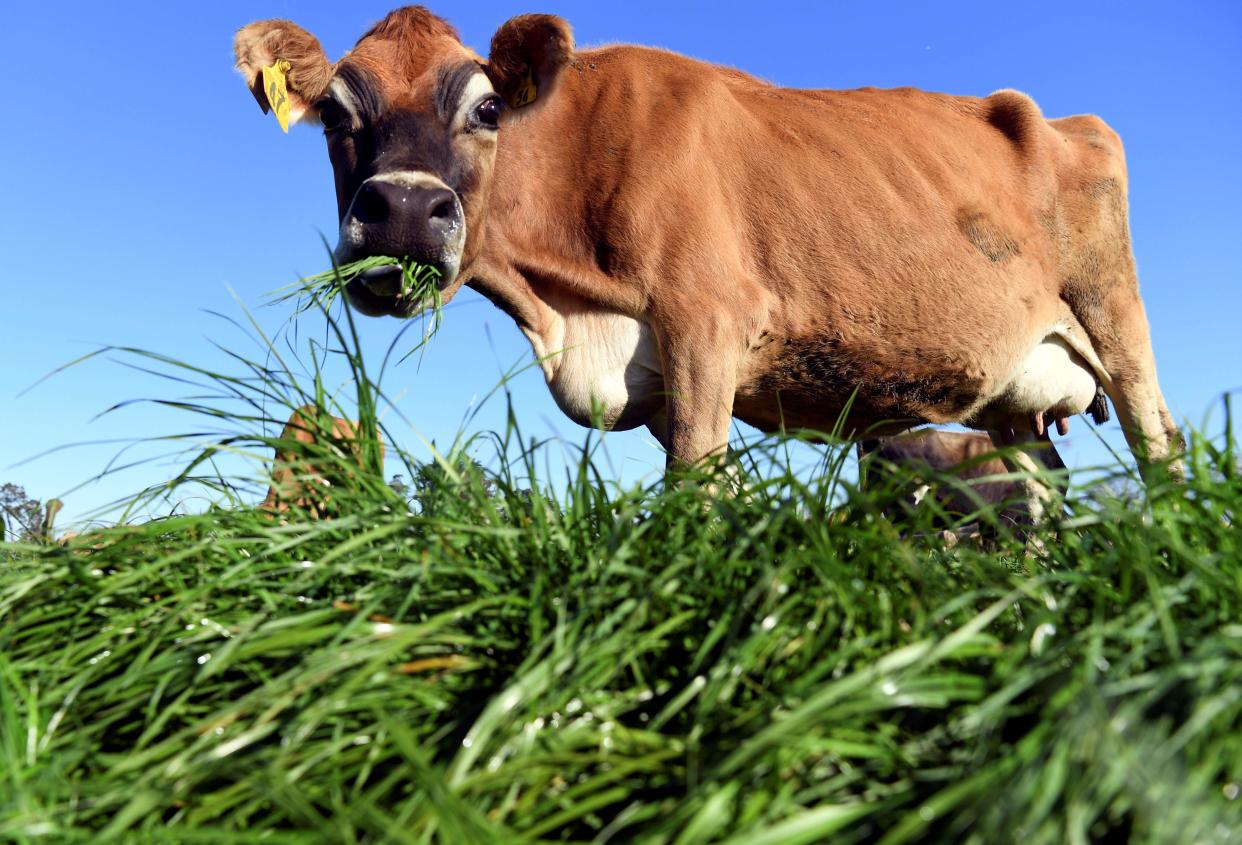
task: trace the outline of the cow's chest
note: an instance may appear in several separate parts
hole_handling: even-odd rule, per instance
[[[527,332],[540,362],[550,389],[557,404],[571,419],[583,425],[603,424],[607,428],[626,429],[644,425],[664,405],[662,368],[655,339],[648,323],[614,312],[578,307],[556,310],[541,333]]]

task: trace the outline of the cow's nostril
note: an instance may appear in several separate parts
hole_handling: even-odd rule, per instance
[[[388,219],[390,211],[388,199],[378,185],[371,183],[364,183],[354,204],[353,216],[363,224],[384,222]]]
[[[455,203],[451,197],[441,201],[433,206],[429,216],[432,221],[449,222],[455,218]]]

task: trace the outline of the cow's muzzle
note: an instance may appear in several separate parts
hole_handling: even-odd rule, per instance
[[[461,203],[456,194],[435,177],[424,173],[399,172],[377,175],[362,183],[342,222],[336,257],[341,264],[371,256],[402,257],[435,269],[439,274],[438,285],[445,288],[456,279],[465,240],[465,223]],[[398,308],[384,308],[384,301],[398,299],[402,292],[402,276],[400,267],[369,269],[350,286],[364,292],[369,305],[383,313],[395,313]]]

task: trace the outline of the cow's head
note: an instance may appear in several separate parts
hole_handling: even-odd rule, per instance
[[[265,112],[270,106],[262,69],[276,65],[284,70],[291,122],[312,121],[322,125],[334,171],[340,230],[336,256],[341,263],[371,256],[405,257],[439,269],[442,297],[447,300],[459,289],[484,237],[499,128],[509,119],[504,111],[527,108],[550,94],[561,69],[571,60],[573,47],[569,26],[562,19],[545,15],[525,15],[508,21],[494,36],[486,62],[462,44],[452,26],[420,6],[396,10],[365,34],[339,62],[330,63],[316,38],[287,20],[266,20],[241,28],[234,39],[237,65]],[[347,294],[355,308],[367,314],[410,316],[420,304],[403,297],[399,267],[373,269],[351,284]]]

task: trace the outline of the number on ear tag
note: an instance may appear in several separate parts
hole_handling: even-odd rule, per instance
[[[286,60],[278,60],[273,65],[262,67],[263,87],[269,105],[284,132],[288,132],[291,109],[291,105],[288,94],[286,76],[290,68],[290,63]]]
[[[537,91],[533,78],[531,70],[527,68],[526,75],[512,96],[510,101],[510,105],[515,108],[524,106],[534,102],[537,96]]]

